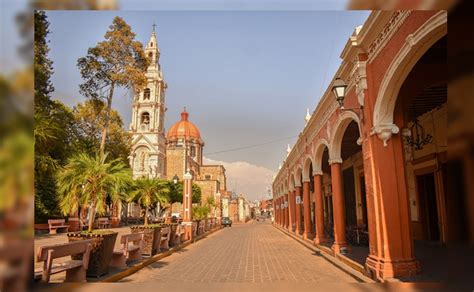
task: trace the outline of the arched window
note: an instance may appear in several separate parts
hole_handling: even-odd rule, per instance
[[[148,88],[147,87],[144,91],[144,100],[149,100],[150,98],[150,89]]]
[[[142,112],[141,119],[141,124],[144,124],[148,125],[150,122],[150,116],[148,112],[144,112],[143,114]]]
[[[196,147],[195,146],[191,146],[190,151],[190,155],[191,157],[195,157],[196,153]]]
[[[151,42],[150,45],[150,47],[153,47],[153,42]]]
[[[151,51],[149,54],[149,58],[153,58],[153,53]]]

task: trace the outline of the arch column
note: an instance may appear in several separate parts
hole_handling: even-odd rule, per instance
[[[296,205],[295,196],[296,192],[297,191],[293,190],[289,192],[289,199],[288,206],[289,212],[288,210],[289,216],[289,223],[288,230],[293,231],[294,233],[296,225],[295,221],[296,217]]]
[[[282,216],[283,212],[282,205],[282,197],[280,197],[279,199],[278,197],[277,204],[278,207],[277,212],[278,219],[277,222],[279,226],[280,226],[284,225],[282,223]]]
[[[327,238],[325,237],[324,218],[323,200],[322,187],[322,173],[318,173],[314,175],[314,180],[315,202],[315,214],[316,232],[314,240],[315,244],[319,244],[327,242]]]
[[[344,200],[343,187],[341,166],[342,162],[341,159],[334,159],[330,161],[331,167],[331,175],[332,187],[333,195],[332,193],[333,207],[334,235],[334,243],[331,247],[336,254],[341,253],[341,248],[348,248],[345,233],[345,219]]]
[[[284,227],[287,229],[289,229],[289,216],[290,218],[289,211],[289,205],[288,201],[290,193],[289,191],[289,193],[284,195],[284,214]]]
[[[304,217],[304,229],[303,238],[307,239],[312,238],[312,227],[311,222],[310,193],[310,183],[309,181],[305,181],[304,183],[303,181],[303,197]]]
[[[419,263],[414,257],[413,241],[411,233],[410,213],[405,170],[402,141],[400,135],[393,136],[385,147],[381,140],[374,135],[369,137],[364,144],[364,165],[366,172],[366,182],[368,197],[368,211],[373,208],[373,218],[369,215],[370,253],[366,260],[366,267],[377,279],[384,279],[398,277],[408,277],[416,275],[420,271]]]
[[[300,207],[301,202],[301,189],[302,191],[301,185],[297,185],[295,188],[294,195],[295,217],[294,221],[295,223],[295,232],[298,234],[300,234],[302,230],[301,221],[301,205]],[[299,197],[299,201],[300,203],[297,204],[297,197]]]

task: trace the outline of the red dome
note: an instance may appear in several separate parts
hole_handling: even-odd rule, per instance
[[[197,126],[196,126],[188,120],[189,114],[186,110],[185,108],[184,110],[181,114],[181,121],[178,122],[171,126],[168,132],[167,137],[169,140],[180,138],[190,138],[201,139],[200,132]]]

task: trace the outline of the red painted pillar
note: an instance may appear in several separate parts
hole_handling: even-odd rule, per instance
[[[304,232],[303,237],[307,239],[312,237],[312,231],[311,218],[311,214],[310,203],[311,205],[310,198],[310,183],[311,182],[307,181],[303,183],[303,196],[304,216]]]
[[[192,240],[193,238],[192,225],[192,178],[193,178],[189,171],[184,175],[183,198],[183,223],[181,224],[185,225],[186,232],[185,236],[187,240]]]
[[[276,222],[278,226],[281,226],[281,197],[277,199],[276,198],[275,206],[274,210],[277,212],[275,214],[276,218]]]
[[[296,215],[296,211],[295,192],[294,190],[289,192],[289,201],[288,205],[289,213],[289,230],[294,232],[295,230],[296,225],[295,223]]]
[[[289,202],[288,204],[289,195],[290,193],[286,194],[285,193],[284,199],[285,197],[284,206],[284,223],[284,227],[289,230],[289,216],[290,218],[289,209]]]
[[[331,164],[331,168],[332,190],[333,191],[332,198],[333,202],[334,226],[334,235],[335,239],[334,244],[331,246],[335,253],[340,253],[342,248],[347,248],[348,246],[346,241],[345,232],[345,213],[344,198],[342,181],[341,162],[336,162]]]
[[[301,222],[301,186],[297,186],[295,190],[295,205],[296,213],[295,211],[296,219],[296,232],[297,234],[301,234],[302,229]]]
[[[322,191],[322,174],[318,174],[314,176],[315,205],[315,217],[316,229],[316,233],[314,241],[317,245],[328,241],[326,237],[325,238],[324,221],[323,196]]]

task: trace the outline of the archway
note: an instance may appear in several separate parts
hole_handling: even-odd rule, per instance
[[[420,262],[422,274],[418,277],[431,280],[445,280],[445,274],[436,267],[441,265],[442,259],[438,263],[432,259],[441,259],[452,253],[450,249],[450,245],[456,245],[456,250],[468,250],[467,246],[463,245],[463,236],[467,230],[458,222],[464,222],[462,217],[466,212],[462,197],[455,193],[449,193],[445,191],[447,184],[447,55],[447,37],[444,36],[433,44],[418,60],[400,87],[393,113],[394,121],[401,128],[402,149],[405,162],[404,169],[406,180],[411,233],[413,242],[415,258]],[[450,269],[453,273],[463,275],[463,268],[458,265],[453,265]],[[463,261],[461,256],[459,262]]]
[[[346,252],[351,249],[350,257],[363,265],[369,252],[368,247],[368,229],[366,200],[365,196],[364,171],[361,142],[361,134],[359,118],[353,111],[344,111],[340,115],[330,142],[330,155],[332,180],[334,193],[333,196],[335,231],[335,244],[332,246],[335,252],[350,245],[352,247],[340,252]]]
[[[334,240],[333,225],[332,187],[331,178],[331,174],[329,162],[329,144],[325,139],[320,139],[317,143],[315,148],[314,167],[313,173],[315,208],[315,216],[314,220],[316,225],[314,242],[319,245],[331,246]]]

